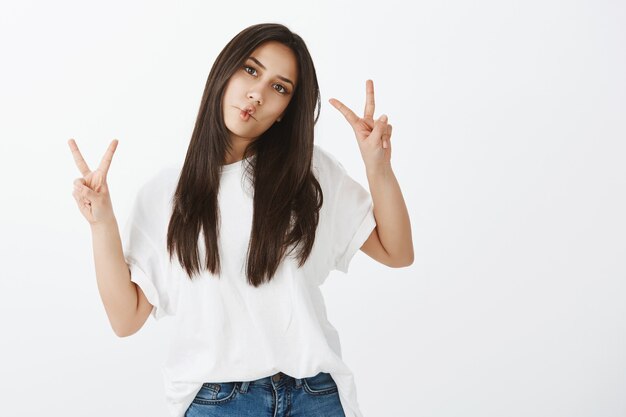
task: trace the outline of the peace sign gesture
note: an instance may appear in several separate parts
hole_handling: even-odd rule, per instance
[[[81,154],[74,140],[70,139],[68,142],[75,162],[82,176],[74,180],[74,190],[72,194],[74,197],[82,214],[92,226],[96,224],[105,223],[115,220],[108,187],[106,180],[107,175],[118,141],[114,139],[109,146],[102,159],[100,164],[96,170],[91,171]]]
[[[342,113],[354,131],[361,154],[367,169],[373,169],[381,166],[390,164],[391,152],[391,148],[390,141],[392,129],[392,125],[387,123],[387,116],[383,115],[375,121],[373,117],[375,106],[373,80],[366,80],[366,101],[364,114],[362,118],[358,117],[352,110],[336,99],[332,98],[328,101]]]

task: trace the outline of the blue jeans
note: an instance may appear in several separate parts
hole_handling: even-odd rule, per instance
[[[232,382],[205,382],[185,414],[185,417],[325,417],[345,417],[340,401],[336,384],[329,373],[321,372],[312,377],[297,379],[281,372],[277,374],[252,381]]]

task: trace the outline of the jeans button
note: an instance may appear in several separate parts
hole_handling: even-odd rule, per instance
[[[278,372],[280,373],[275,374],[272,378],[274,382],[278,382],[281,378],[282,374],[282,372]]]

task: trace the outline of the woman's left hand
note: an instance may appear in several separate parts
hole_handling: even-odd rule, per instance
[[[390,142],[392,131],[392,125],[388,123],[387,116],[383,115],[376,122],[373,117],[375,106],[373,80],[366,80],[366,101],[364,114],[362,118],[358,117],[353,111],[338,100],[333,98],[329,99],[330,104],[339,110],[344,116],[353,129],[355,133],[362,157],[367,169],[375,169],[390,164],[391,152],[391,147]]]

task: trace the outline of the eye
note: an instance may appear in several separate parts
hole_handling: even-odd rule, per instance
[[[281,91],[278,91],[282,94],[287,94],[288,92],[285,88],[285,87],[279,84],[274,84],[277,86],[281,88],[282,89],[282,93]]]
[[[250,75],[255,76],[256,70],[255,68],[247,65],[245,65],[242,67],[244,71]],[[288,91],[283,85],[279,84],[274,84],[280,88],[278,89],[274,89],[282,95],[288,94]]]
[[[248,69],[250,69],[255,72],[257,72],[255,71],[257,70],[252,67],[245,65],[243,66],[244,72],[245,70],[248,74],[253,75],[255,75],[248,71]]]

